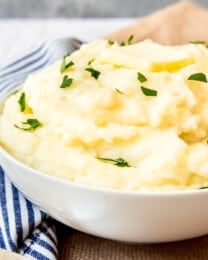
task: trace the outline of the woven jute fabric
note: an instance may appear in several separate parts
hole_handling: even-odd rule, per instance
[[[138,42],[145,39],[151,39],[156,42],[161,44],[170,45],[184,44],[198,39],[208,41],[208,35],[207,31],[208,21],[208,10],[205,8],[189,1],[180,1],[173,5],[169,6],[150,15],[146,17],[141,18],[136,22],[130,25],[112,33],[106,36],[106,38],[118,41],[120,42],[128,39],[129,35],[134,35],[133,42]]]
[[[135,245],[118,242],[100,238],[92,236],[73,230],[69,228],[65,227],[64,233],[60,234],[59,241],[59,260],[208,260],[208,236],[177,242],[154,244],[141,244]]]

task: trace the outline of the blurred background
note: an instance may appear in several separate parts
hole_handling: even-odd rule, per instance
[[[145,16],[174,3],[181,2],[176,0],[0,0],[0,30],[1,34],[0,49],[0,67],[6,64],[30,50],[49,40],[74,37],[78,38],[86,42],[102,37],[112,32],[135,22],[137,18]],[[194,2],[208,7],[208,0],[195,0]]]
[[[178,2],[174,0],[0,0],[0,18],[19,18],[28,17],[35,18],[70,17],[136,17],[143,16],[148,14],[169,4]],[[203,4],[208,7],[208,0],[198,0],[194,2]]]

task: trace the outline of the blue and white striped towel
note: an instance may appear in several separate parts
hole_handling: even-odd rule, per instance
[[[0,166],[0,248],[6,249],[11,251],[16,252],[29,258],[30,259],[47,260],[57,259],[57,240],[55,230],[52,219],[49,217],[24,197],[12,184]],[[38,70],[52,63],[56,60],[60,58],[65,54],[74,50],[70,43],[69,39],[60,39],[58,40],[48,41],[32,51],[17,59],[13,62],[0,69],[0,97],[22,83],[29,74]]]

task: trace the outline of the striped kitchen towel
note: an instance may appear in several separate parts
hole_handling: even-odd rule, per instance
[[[12,184],[0,166],[0,248],[9,250],[25,256],[30,259],[48,260],[57,259],[57,241],[55,229],[53,224],[53,220],[44,213],[36,206],[26,199]],[[5,66],[0,68],[0,97],[1,97],[22,83],[28,75],[52,63],[56,60],[60,58],[65,54],[74,51],[73,42],[68,39],[60,39],[58,40],[48,41],[37,48]]]

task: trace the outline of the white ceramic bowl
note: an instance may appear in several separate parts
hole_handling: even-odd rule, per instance
[[[106,238],[122,241],[136,243],[149,243],[173,241],[186,239],[208,234],[208,189],[189,191],[191,190],[163,192],[131,192],[107,189],[102,189],[85,185],[81,185],[53,177],[40,172],[24,164],[17,160],[0,147],[0,164],[15,186],[30,200],[50,215],[61,222],[76,229],[87,233]],[[1,96],[0,100],[5,100]],[[8,95],[4,94],[4,97]]]
[[[36,204],[53,217],[69,226],[87,233],[106,238],[128,242],[160,242],[182,240],[208,234],[208,190],[161,192],[129,192],[96,188],[80,185],[52,177],[31,168],[16,160],[4,150],[0,147],[0,163],[5,171],[17,188],[23,192],[27,198]]]

